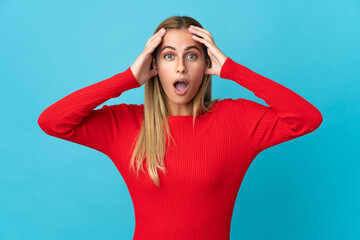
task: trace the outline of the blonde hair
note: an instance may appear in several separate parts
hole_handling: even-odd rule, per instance
[[[144,111],[142,125],[132,145],[136,142],[131,159],[129,169],[131,168],[135,171],[134,165],[136,160],[136,173],[137,177],[140,168],[144,173],[143,164],[145,158],[149,175],[157,187],[160,185],[157,169],[159,169],[165,173],[164,158],[169,142],[169,137],[176,144],[171,134],[168,123],[169,109],[166,99],[166,95],[159,79],[158,74],[150,79],[145,84]],[[220,99],[211,100],[211,75],[204,75],[198,91],[193,99],[193,129],[195,126],[195,119],[201,114],[208,112],[212,105]],[[161,28],[172,29],[187,29],[190,25],[194,25],[203,28],[201,24],[191,17],[183,16],[174,16],[163,20],[155,30],[154,34],[158,32]],[[207,47],[203,44],[205,55],[205,60],[209,62],[208,67],[211,67],[211,60],[207,53]],[[155,59],[158,47],[152,52]]]

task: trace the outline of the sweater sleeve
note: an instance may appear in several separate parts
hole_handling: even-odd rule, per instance
[[[221,68],[220,77],[234,81],[251,91],[258,97],[264,100],[270,106],[265,106],[256,102],[240,98],[233,101],[237,102],[235,111],[245,126],[245,129],[256,154],[270,147],[309,133],[313,131],[319,127],[323,120],[322,115],[318,109],[298,94],[278,83],[258,74],[244,66],[237,63],[228,57]]]
[[[86,146],[107,154],[109,149],[113,146],[114,140],[125,117],[128,111],[128,105],[124,104],[120,104],[116,109],[116,119],[112,106],[104,105],[101,109],[93,110],[98,106],[109,99],[120,96],[123,91],[142,86],[136,80],[130,68],[109,78],[83,88],[72,93],[52,104],[41,113],[38,119],[38,124],[43,131],[49,135]]]

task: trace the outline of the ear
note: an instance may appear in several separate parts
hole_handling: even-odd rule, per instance
[[[157,68],[156,64],[156,60],[154,56],[152,59],[152,66],[153,68]]]
[[[205,63],[206,68],[210,68],[211,67],[210,64],[210,58],[206,58]]]

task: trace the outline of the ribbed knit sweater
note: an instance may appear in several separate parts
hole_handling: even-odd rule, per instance
[[[140,171],[138,179],[129,167],[131,156],[132,143],[141,126],[143,119],[144,105],[130,104],[104,105],[101,109],[94,110],[97,106],[112,98],[119,97],[123,92],[140,86],[130,68],[109,78],[83,88],[72,93],[51,105],[42,112],[38,119],[39,126],[46,134],[92,148],[105,154],[111,159],[125,181],[133,202],[135,219],[134,240],[188,239],[221,240],[230,240],[230,229],[233,209],[242,180],[249,166],[258,153],[270,147],[312,132],[322,123],[322,116],[318,109],[298,94],[274,81],[260,75],[227,57],[221,69],[220,78],[232,80],[251,91],[258,97],[264,100],[269,106],[265,106],[247,99],[222,99],[211,106],[212,111],[200,115],[196,121],[194,130],[192,126],[192,116],[168,116],[171,133],[176,143],[175,147],[166,152],[164,161],[167,172],[158,171],[161,185],[157,187],[149,176],[145,165],[146,174]]]

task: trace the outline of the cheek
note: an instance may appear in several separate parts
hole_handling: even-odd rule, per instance
[[[166,83],[169,79],[170,75],[169,77],[169,72],[165,69],[167,68],[164,68],[158,67],[158,76],[160,80],[162,83],[162,84]]]
[[[169,73],[170,65],[165,63],[161,61],[157,63],[157,68],[159,77],[160,76],[164,76],[164,77],[168,75],[169,75]]]
[[[164,90],[167,89],[174,87],[172,85],[172,83],[171,77],[168,72],[169,71],[162,71],[162,70],[158,68],[158,76],[161,84]]]
[[[205,69],[203,65],[201,64],[196,65],[198,66],[194,66],[193,70],[192,68],[192,74],[191,72],[192,78],[193,80],[200,81],[200,83],[202,79],[204,74]]]

